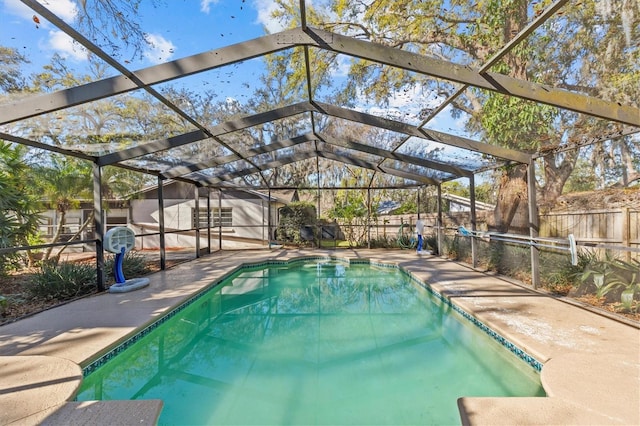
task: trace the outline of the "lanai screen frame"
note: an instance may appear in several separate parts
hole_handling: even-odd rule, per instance
[[[564,6],[569,0],[557,0],[552,3],[478,69],[460,65],[322,30],[306,25],[306,0],[299,0],[301,27],[288,30],[154,66],[132,71],[35,0],[20,0],[27,6],[118,71],[120,75],[48,94],[0,105],[0,126],[135,90],[142,89],[195,127],[194,131],[102,155],[96,155],[49,145],[0,131],[0,139],[90,161],[93,166],[94,218],[98,290],[104,290],[104,270],[102,188],[102,168],[106,166],[120,167],[157,177],[160,220],[161,268],[165,268],[162,187],[167,178],[194,184],[197,204],[199,188],[219,189],[243,187],[228,182],[235,177],[257,173],[265,185],[249,187],[269,191],[282,188],[270,185],[263,174],[268,169],[309,158],[327,158],[381,173],[393,175],[416,182],[416,186],[433,185],[437,187],[440,207],[441,184],[449,180],[467,178],[470,183],[472,230],[475,230],[475,174],[486,170],[513,164],[527,165],[530,237],[537,237],[538,219],[535,195],[535,160],[540,154],[504,148],[445,133],[428,130],[425,125],[469,87],[480,88],[620,123],[626,127],[618,136],[606,135],[601,140],[608,140],[640,131],[640,109],[518,79],[488,71],[491,67]],[[308,94],[306,101],[247,116],[208,127],[154,89],[153,85],[293,48],[304,48]],[[312,73],[309,48],[321,49],[367,60],[428,76],[463,84],[416,126],[321,102],[313,98],[311,89]],[[312,132],[242,152],[222,141],[221,135],[303,113],[311,114]],[[212,140],[232,153],[225,157],[197,163],[189,163],[161,171],[140,167],[125,163],[146,154],[168,150],[203,140]],[[363,141],[345,138],[337,139],[318,130],[314,117],[319,114],[405,134],[405,139],[390,151],[376,148]],[[496,164],[474,169],[462,167],[442,161],[434,161],[395,152],[412,137],[474,151],[495,159]],[[257,164],[251,158],[266,152],[274,152],[305,142],[315,143],[314,151],[263,165]],[[245,170],[214,176],[198,176],[196,172],[233,160],[242,160],[249,165]],[[417,165],[448,174],[447,178],[439,179],[423,176],[385,165],[388,160]],[[538,249],[531,244],[532,281],[535,287],[539,282]],[[324,145],[353,150],[353,156],[341,156],[317,148]],[[357,152],[374,155],[381,158],[377,163],[358,158]],[[475,240],[472,238],[472,257],[475,265]],[[367,189],[374,189],[372,176]],[[439,207],[438,216],[441,224],[442,211]]]

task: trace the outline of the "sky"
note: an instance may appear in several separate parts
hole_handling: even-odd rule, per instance
[[[123,46],[118,57],[120,63],[132,71],[173,60],[260,37],[266,32],[273,33],[283,30],[282,23],[270,17],[275,5],[272,0],[142,0],[139,12],[142,30],[146,33],[147,44],[141,55],[134,56]],[[36,14],[19,0],[0,0],[1,25],[0,30],[0,45],[14,47],[28,57],[31,63],[25,70],[27,74],[39,72],[55,53],[65,58],[65,64],[75,71],[83,71],[88,64],[86,51],[55,26]],[[181,79],[179,84],[199,90],[214,88],[220,93],[219,100],[232,98],[243,102],[259,85],[258,77],[264,68],[258,59]],[[384,115],[405,121],[407,114],[415,115],[410,122],[417,124],[420,120],[416,117],[421,108],[426,106],[435,107],[444,98],[427,95],[417,89],[402,91],[390,98],[388,106],[375,105],[363,98],[356,102],[359,109],[377,115]],[[75,27],[74,21],[82,3],[74,0],[40,0],[42,4],[70,25]],[[452,134],[465,135],[463,130],[464,117],[454,121],[446,110],[428,126]],[[96,43],[108,53],[107,43]],[[336,74],[333,80],[338,81],[345,76]],[[107,76],[118,75],[114,69]],[[344,73],[345,67],[337,72]]]
[[[118,59],[125,66],[132,71],[260,37],[266,32],[273,33],[283,30],[282,23],[272,18],[271,13],[275,7],[273,0],[142,0],[139,13],[142,29],[146,35],[147,44],[140,55],[133,56],[123,44]],[[62,55],[67,66],[74,71],[83,72],[88,64],[86,51],[55,26],[48,22],[18,0],[0,0],[0,46],[14,47],[25,55],[31,62],[24,70],[26,75],[41,71],[43,65],[48,64],[54,54]],[[182,79],[178,84],[203,90],[212,89],[220,93],[218,100],[246,100],[260,85],[259,76],[264,68],[257,59],[215,71],[202,73]],[[418,111],[424,107],[434,107],[444,98],[423,92],[418,88],[408,88],[389,98],[388,105],[377,105],[361,96],[356,99],[357,108],[367,112],[417,124]],[[43,5],[72,26],[84,1],[98,2],[106,0],[39,0]],[[448,108],[427,126],[448,133],[470,137],[464,130],[465,116],[455,119],[451,118]],[[337,81],[344,77],[345,67],[341,67],[333,77]],[[447,147],[447,152],[456,153],[457,148]],[[118,75],[114,69],[105,76]],[[108,53],[107,44],[98,42]],[[127,0],[114,0],[125,4]]]
[[[268,16],[274,5],[271,0],[172,0],[154,1],[144,0],[140,8],[142,27],[150,44],[144,52],[145,61],[135,63],[144,67],[190,55],[214,48],[258,37],[264,34],[264,28],[273,31],[278,31],[282,28]],[[55,52],[67,58],[72,62],[79,65],[86,59],[86,54],[72,43],[71,39],[51,24],[38,16],[39,25],[34,20],[35,13],[19,0],[0,0],[0,11],[3,23],[0,29],[0,41],[5,45],[14,46],[27,51],[30,58],[35,58],[39,62],[45,62]],[[74,0],[41,0],[42,4],[68,23],[72,23],[81,6]]]

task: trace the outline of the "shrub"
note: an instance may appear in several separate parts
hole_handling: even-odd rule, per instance
[[[468,262],[471,263],[471,238],[461,237],[457,235],[452,236],[444,236],[444,255],[450,259]]]
[[[309,243],[309,239],[315,240],[316,211],[315,207],[312,203],[306,202],[293,202],[279,210],[280,214],[280,221],[276,231],[276,238],[281,242],[286,242],[301,245]],[[311,232],[314,237],[306,234]],[[306,233],[302,231],[310,231]]]
[[[122,265],[123,274],[126,279],[143,276],[149,273],[150,271],[146,257],[141,253],[134,251],[130,251],[125,253]],[[114,271],[115,255],[111,255],[106,258],[104,268],[108,279],[115,280]]]
[[[431,251],[433,255],[438,255],[438,245],[437,236],[435,235],[432,235],[424,237],[424,247],[426,247],[426,249]]]
[[[491,249],[491,264],[493,269],[500,274],[519,279],[523,279],[523,274],[528,275],[530,270],[531,260],[529,247],[512,244],[499,241],[494,243],[492,240]]]
[[[27,286],[27,291],[32,297],[41,299],[50,300],[54,299],[65,300],[93,292],[96,288],[96,270],[94,266],[86,264],[67,262],[62,262],[57,264],[50,262],[44,262],[40,271],[34,275],[31,281]]]
[[[370,243],[371,248],[390,248],[397,247],[397,242],[393,241],[394,240],[390,237],[386,236],[378,236],[374,238],[371,238]]]
[[[542,284],[546,289],[555,294],[566,295],[576,286],[576,277],[581,274],[584,267],[585,257],[578,254],[578,265],[572,265],[570,258],[564,253],[557,253],[544,251],[540,253],[540,271]]]
[[[634,260],[629,262],[607,255],[605,259],[592,261],[579,277],[581,282],[591,286],[587,287],[595,292],[596,297],[603,298],[610,302],[620,301],[626,304],[627,307],[631,307],[631,303],[637,295],[640,296],[640,261]]]
[[[454,260],[459,260],[459,238],[456,236],[451,236],[445,235],[443,240],[444,248],[444,255],[448,258]]]

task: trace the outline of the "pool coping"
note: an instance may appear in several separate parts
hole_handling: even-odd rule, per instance
[[[145,289],[120,295],[104,294],[80,300],[17,322],[0,327],[0,355],[3,360],[35,355],[57,357],[85,366],[156,320],[167,312],[239,268],[241,264],[301,257],[318,257],[362,259],[398,266],[483,323],[543,364],[541,379],[549,397],[543,398],[460,398],[458,402],[462,424],[539,424],[543,423],[602,424],[640,424],[640,402],[638,386],[640,375],[640,331],[636,328],[595,314],[516,284],[499,276],[482,273],[466,266],[434,256],[416,255],[414,251],[390,250],[264,250],[260,251],[218,252],[166,271],[150,275],[151,285]],[[51,400],[50,407],[12,420],[18,424],[46,423],[47,419],[60,421],[61,410],[69,410],[69,396],[51,395],[44,387],[31,389],[40,397]],[[162,405],[150,400],[147,408],[149,421]],[[15,392],[0,392],[0,406],[10,403]],[[117,410],[105,418],[105,424],[113,422]],[[526,328],[534,324],[541,332]],[[126,402],[118,409],[126,413]],[[95,318],[96,311],[104,314]]]

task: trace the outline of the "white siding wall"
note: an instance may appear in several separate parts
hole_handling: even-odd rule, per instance
[[[268,241],[267,230],[266,226],[268,218],[267,202],[260,199],[223,199],[221,205],[223,209],[232,208],[232,227],[224,227],[222,231],[224,236],[254,240],[258,243],[264,241]],[[164,207],[165,230],[190,230],[193,226],[192,217],[195,206],[195,200],[180,200],[164,199]],[[135,233],[150,233],[158,231],[159,213],[157,200],[131,200],[133,216],[132,220]],[[195,230],[181,234],[167,234],[165,238],[167,248],[178,247],[195,247]],[[155,248],[159,246],[159,239],[155,237],[137,238],[137,248]],[[207,236],[206,229],[201,229],[201,246],[207,246]],[[219,208],[218,199],[212,199],[210,206],[213,211]],[[212,239],[218,240],[218,228],[212,228]],[[206,200],[201,200],[198,206],[202,209],[206,209]],[[271,222],[276,223],[276,217],[273,213]],[[273,211],[277,210],[274,205]]]

